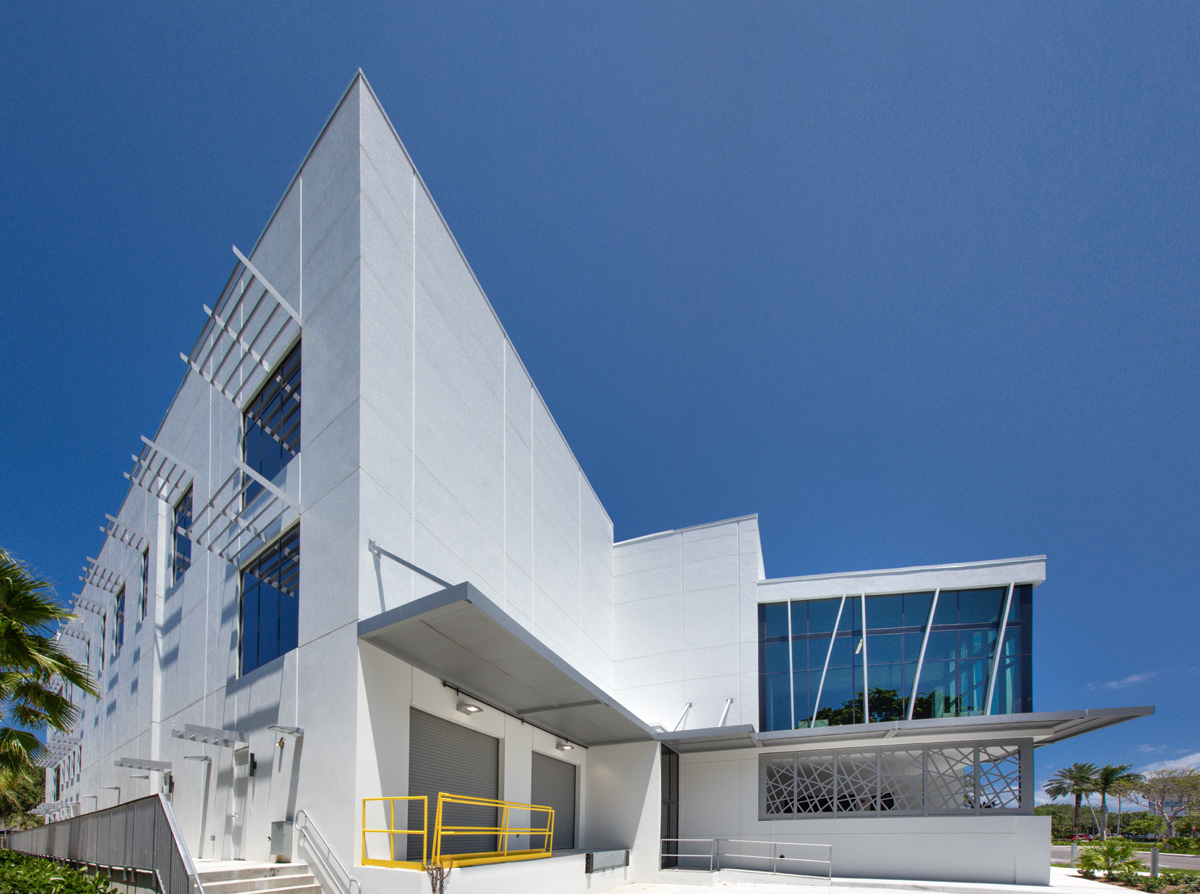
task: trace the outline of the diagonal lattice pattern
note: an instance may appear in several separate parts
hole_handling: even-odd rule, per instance
[[[834,812],[835,802],[835,753],[805,755],[797,759],[795,772],[796,784],[796,812],[800,814],[829,813]]]
[[[1020,759],[1018,747],[1010,746],[985,746],[980,748],[977,782],[980,807],[985,810],[993,809],[1020,808]]]
[[[872,749],[865,751],[839,751],[837,755],[837,813],[875,812],[877,808],[877,799],[879,783],[878,763],[879,759],[879,749]]]
[[[924,804],[924,749],[906,750],[882,749],[880,765],[880,813],[922,813]]]
[[[974,747],[969,747],[955,748],[929,748],[927,763],[926,802],[929,812],[956,812],[974,809]]]
[[[979,814],[997,811],[1014,812],[1022,809],[1020,793],[1022,750],[1027,745],[990,743],[981,745],[885,747],[849,749],[818,753],[804,752],[764,755],[760,764],[765,816],[776,817],[823,815],[912,815]]]
[[[765,766],[765,788],[766,812],[771,815],[788,815],[796,813],[795,798],[795,756],[790,755],[770,760]]]

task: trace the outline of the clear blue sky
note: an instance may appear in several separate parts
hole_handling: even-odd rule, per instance
[[[232,267],[231,242],[249,248],[357,67],[367,73],[613,521],[618,539],[757,511],[769,576],[1048,554],[1048,581],[1035,592],[1035,709],[1157,704],[1157,716],[1039,751],[1038,780],[1069,762],[1200,762],[1198,631],[1200,364],[1200,4],[1070,4],[352,3],[312,9],[243,4],[100,4],[8,3],[1,15],[0,315],[0,543],[73,593],[80,566],[103,542],[97,527],[120,504],[139,435],[153,433],[185,370],[181,362]]]

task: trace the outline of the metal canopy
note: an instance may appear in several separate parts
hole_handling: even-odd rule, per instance
[[[659,737],[664,744],[678,752],[706,752],[757,747],[756,734],[752,724],[659,733]]]
[[[172,729],[171,734],[174,737],[200,743],[237,749],[249,745],[239,732],[191,724],[185,724],[184,730]]]
[[[271,371],[273,364],[301,331],[300,315],[262,275],[246,257],[234,246],[238,262],[215,308],[203,307],[209,319],[190,354],[181,356],[191,369],[207,381],[241,411]]]
[[[876,742],[882,740],[913,742],[933,742],[967,738],[1032,738],[1036,748],[1139,717],[1155,713],[1152,706],[1135,707],[1007,714],[971,717],[951,717],[906,721],[893,721],[798,730],[784,730],[756,734],[756,741],[759,746],[798,745],[802,744],[817,747]]]
[[[172,766],[170,762],[128,757],[123,757],[114,761],[114,766],[124,768],[160,772],[171,772]]]
[[[655,732],[520,626],[472,585],[464,582],[358,623],[359,638],[390,653],[502,711],[581,745],[596,745],[655,740]]]

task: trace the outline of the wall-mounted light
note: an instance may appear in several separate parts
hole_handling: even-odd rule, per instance
[[[457,710],[469,716],[479,713],[484,709],[467,698],[460,697],[457,702]]]
[[[556,748],[560,751],[569,751],[574,749],[574,745],[567,740],[563,739],[558,739],[556,742]]]

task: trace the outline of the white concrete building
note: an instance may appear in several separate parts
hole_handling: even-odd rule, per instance
[[[831,844],[834,875],[1047,883],[1050,821],[1032,815],[1032,748],[1150,710],[1033,713],[1029,648],[1033,588],[1045,578],[1043,557],[766,581],[756,516],[614,542],[611,523],[368,83],[355,77],[251,251],[244,252],[187,359],[189,369],[157,432],[145,439],[76,605],[81,619],[63,634],[98,677],[101,699],[79,696],[85,712],[75,737],[58,737],[46,795],[66,815],[165,790],[195,859],[306,859],[287,826],[302,810],[367,893],[422,890],[423,873],[371,863],[422,859],[432,842],[374,832],[392,820],[377,798],[430,795],[429,835],[438,792],[555,807],[553,858],[457,869],[454,891],[596,891],[701,862],[671,853],[719,851],[722,867],[766,868],[738,855],[764,852],[739,840]],[[586,853],[629,849],[629,865],[585,874]],[[442,853],[499,850],[496,834],[446,839]],[[460,824],[499,825],[494,811],[448,804]],[[420,827],[420,811],[400,801],[393,830]],[[511,834],[509,848],[538,848],[536,833]],[[537,825],[513,812],[509,827]]]

